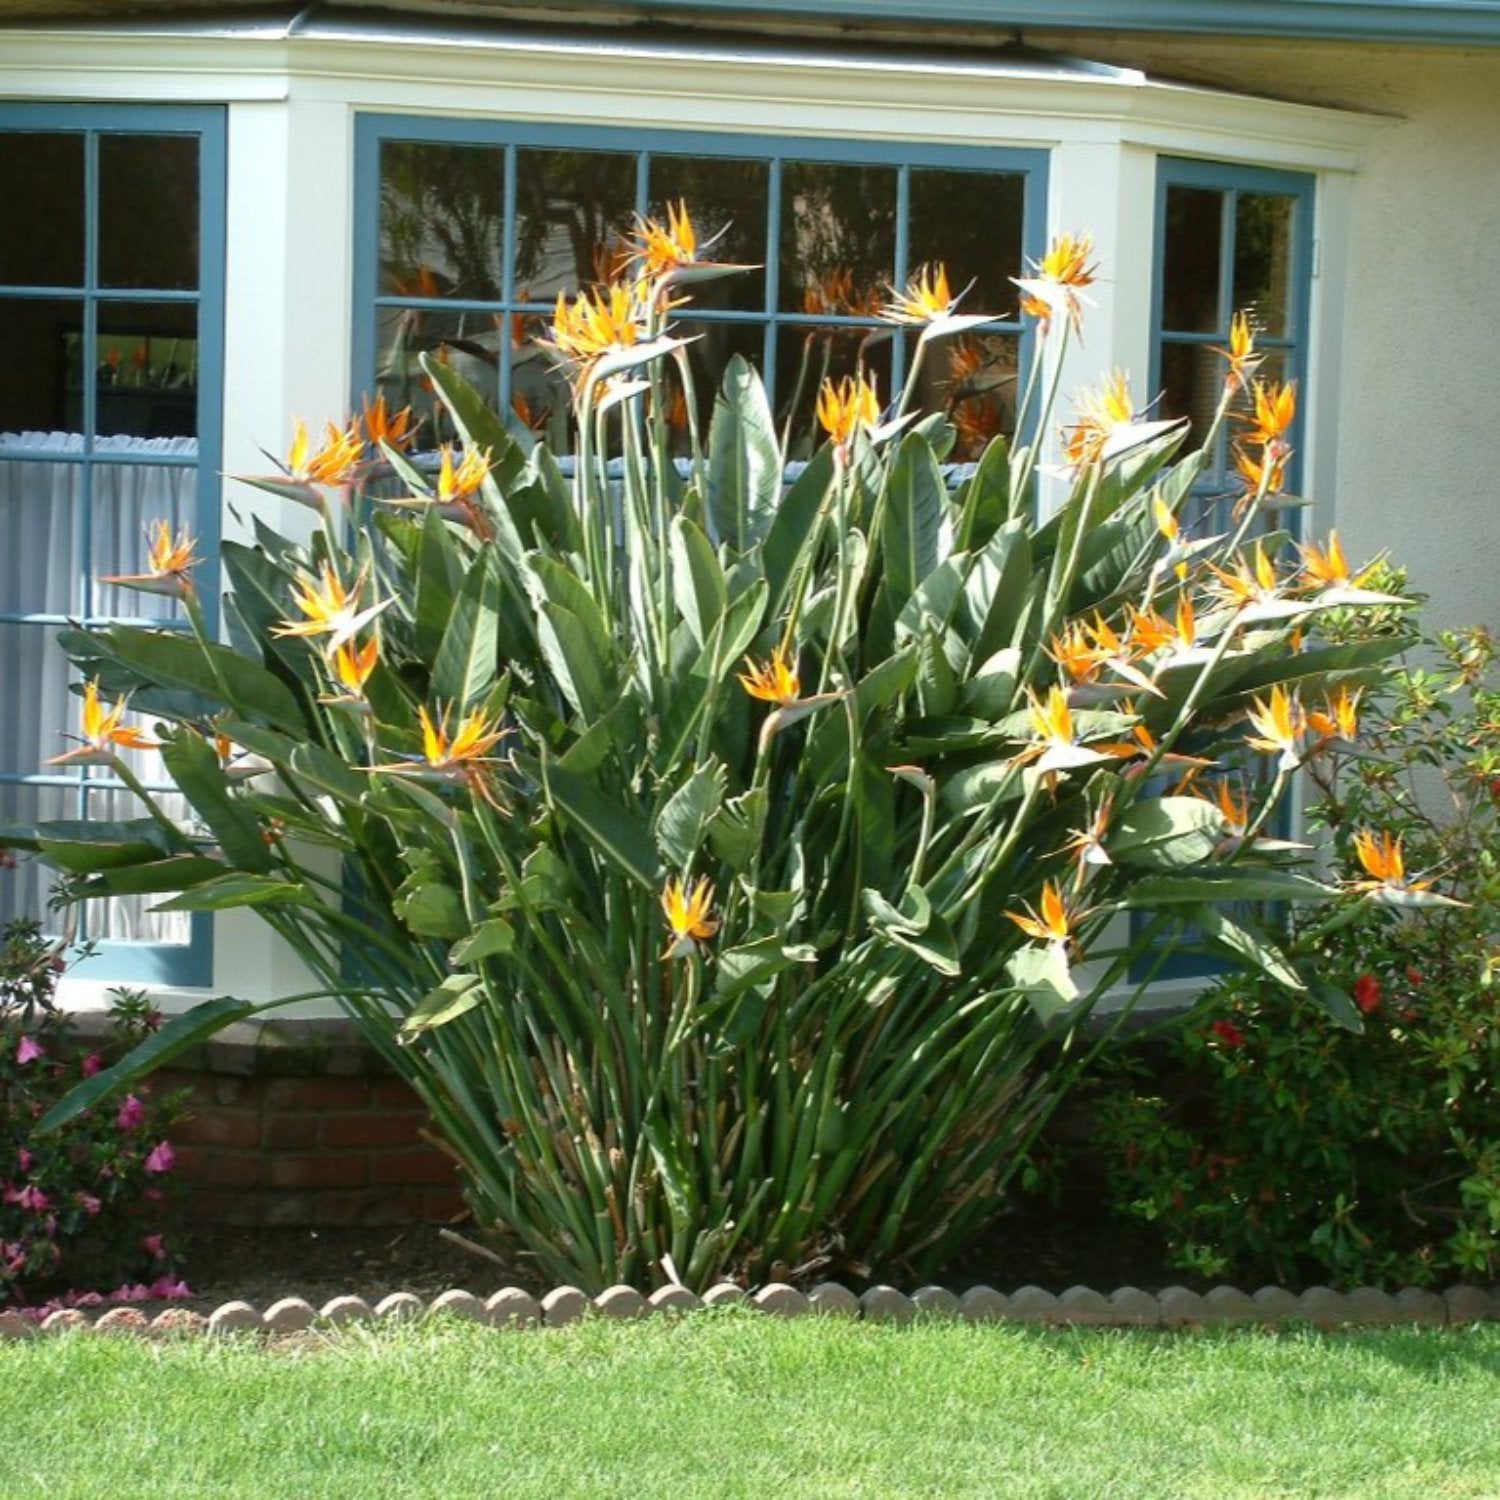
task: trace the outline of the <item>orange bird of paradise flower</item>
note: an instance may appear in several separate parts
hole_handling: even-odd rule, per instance
[[[394,601],[388,599],[362,610],[357,607],[367,574],[362,569],[351,588],[346,590],[331,564],[324,562],[318,580],[299,573],[293,583],[293,599],[305,618],[295,622],[282,622],[272,628],[278,636],[307,638],[328,636],[323,648],[331,656]]]
[[[758,663],[748,656],[745,661],[746,672],[737,676],[749,696],[782,707],[795,703],[800,699],[801,686],[799,674],[783,647],[777,646],[768,662]]]
[[[952,294],[945,265],[940,262],[920,268],[909,280],[904,289],[889,288],[891,300],[881,308],[881,316],[887,321],[910,325],[926,324],[946,316],[959,299]]]
[[[101,578],[100,582],[184,599],[195,592],[189,571],[201,561],[195,553],[196,543],[186,528],[179,529],[174,537],[170,524],[164,520],[153,521],[148,534],[148,572],[136,575],[109,575]]]
[[[122,695],[111,708],[106,709],[100,695],[98,680],[94,678],[85,685],[82,718],[82,733],[78,747],[48,759],[46,765],[107,764],[113,763],[115,747],[139,750],[153,750],[161,747],[138,728],[121,722],[128,705],[129,695]]]
[[[698,944],[712,937],[719,930],[720,922],[709,915],[713,905],[714,887],[707,877],[700,877],[690,891],[685,880],[673,876],[668,880],[660,898],[662,910],[671,934],[671,940],[663,958],[685,957],[697,952]]]
[[[819,423],[840,452],[846,451],[856,432],[873,430],[879,423],[880,409],[874,380],[860,371],[855,377],[846,376],[837,384],[830,378],[824,380],[818,396],[816,412]]]
[[[1069,907],[1057,882],[1049,879],[1044,883],[1037,909],[1024,902],[1022,912],[1005,912],[1006,916],[1028,936],[1051,947],[1066,949],[1071,946],[1076,947],[1075,929],[1086,913]]]

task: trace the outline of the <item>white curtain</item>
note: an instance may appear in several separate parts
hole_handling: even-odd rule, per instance
[[[52,460],[49,454],[82,454],[82,437],[72,433],[0,433],[0,612],[78,618],[87,607],[93,617],[163,618],[178,612],[174,600],[95,583],[86,601],[85,580],[146,571],[147,530],[155,520],[192,528],[197,474],[194,465],[141,463],[142,457],[196,458],[195,438],[101,437],[95,441],[89,504],[85,505],[85,464]],[[70,746],[63,733],[77,733],[81,701],[68,688],[78,678],[56,643],[58,626],[0,623],[0,773],[0,824],[80,817],[109,820],[140,816],[140,803],[130,791],[91,787],[107,777],[107,768],[88,768],[85,793],[78,785],[17,784],[10,775],[55,774],[42,762]],[[84,921],[88,935],[100,940],[182,944],[189,939],[189,920],[180,914],[150,915],[147,910],[159,897],[94,902]],[[45,916],[53,875],[36,861],[24,861],[17,870],[0,874],[0,923],[15,915]],[[166,780],[158,754],[126,751],[132,768],[148,785]],[[183,819],[188,811],[182,798],[168,794],[160,799],[171,817]]]

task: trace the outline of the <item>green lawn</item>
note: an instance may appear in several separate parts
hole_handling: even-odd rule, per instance
[[[501,1333],[452,1323],[264,1348],[249,1342],[182,1341],[167,1346],[73,1336],[0,1348],[0,1496],[170,1500],[470,1497],[672,1497],[1064,1497],[1068,1500],[1338,1496],[1500,1496],[1500,1326],[1465,1332],[1179,1335],[936,1325],[897,1329],[726,1313],[628,1327],[598,1322],[544,1333]]]

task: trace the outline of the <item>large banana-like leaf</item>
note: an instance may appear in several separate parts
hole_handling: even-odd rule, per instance
[[[773,416],[759,374],[738,354],[728,364],[716,401],[710,430],[708,484],[708,515],[714,539],[737,552],[746,552],[766,536],[781,498],[781,456]]]
[[[482,554],[456,594],[432,669],[433,696],[441,703],[463,712],[487,696],[495,684],[499,668],[499,620],[501,605],[501,583],[490,554]]]
[[[884,581],[891,611],[898,618],[907,601],[938,564],[941,530],[947,507],[947,489],[931,447],[919,433],[911,433],[903,439],[888,472],[883,499],[883,521],[880,539]]]

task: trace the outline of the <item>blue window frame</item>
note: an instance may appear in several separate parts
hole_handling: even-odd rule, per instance
[[[1223,359],[1214,351],[1227,346],[1231,319],[1237,311],[1246,310],[1257,328],[1257,346],[1266,355],[1259,378],[1296,381],[1305,407],[1314,228],[1314,178],[1309,175],[1203,161],[1164,158],[1158,163],[1150,387],[1161,394],[1162,416],[1187,416],[1202,431],[1223,391]],[[1233,486],[1232,433],[1221,431],[1213,458],[1196,487],[1207,522],[1218,523],[1215,508]],[[1302,470],[1295,450],[1287,471],[1288,489],[1295,494]]]
[[[1205,161],[1162,158],[1157,173],[1151,367],[1151,390],[1161,392],[1161,415],[1188,418],[1204,432],[1223,391],[1224,360],[1216,350],[1227,347],[1232,316],[1244,309],[1256,327],[1256,346],[1266,354],[1259,378],[1297,382],[1301,425],[1308,409],[1307,365],[1314,236],[1314,178],[1309,175]],[[1234,476],[1233,431],[1224,429],[1195,489],[1188,525],[1213,533],[1231,525],[1234,500],[1243,490]],[[1167,958],[1155,972],[1159,979],[1206,977],[1226,968],[1222,962],[1189,946]],[[1302,468],[1296,442],[1285,473],[1288,493],[1299,492]],[[1298,510],[1279,516],[1277,524],[1298,530]]]
[[[77,700],[67,692],[69,667],[54,639],[63,626],[147,620],[163,628],[184,628],[175,603],[104,585],[100,575],[142,571],[146,526],[157,521],[190,528],[206,558],[216,558],[219,538],[226,121],[221,108],[0,104],[0,198],[27,208],[0,228],[0,325],[6,336],[8,373],[0,373],[0,709],[10,729],[0,728],[0,824],[57,818],[108,819],[138,815],[132,796],[106,769],[43,765],[77,723]],[[210,982],[211,942],[208,920],[151,916],[151,897],[88,904],[78,934],[97,946],[81,972],[100,979],[192,985]],[[0,916],[45,914],[45,876],[34,863],[0,878]],[[139,772],[166,792],[159,765],[145,758]],[[205,601],[216,595],[211,578],[203,577]]]
[[[875,371],[883,397],[905,379],[912,343],[873,316],[885,290],[934,260],[947,263],[955,290],[975,280],[965,308],[1002,311],[1016,306],[1009,278],[1044,251],[1047,153],[1036,151],[365,115],[356,124],[355,399],[376,391],[424,413],[430,438],[444,437],[441,416],[424,397],[416,355],[427,352],[461,367],[492,399],[560,442],[565,432],[565,387],[536,339],[561,294],[606,278],[611,257],[638,216],[662,216],[668,205],[685,200],[701,233],[724,230],[713,257],[755,266],[744,276],[697,284],[676,318],[680,331],[702,335],[692,347],[695,398],[705,410],[729,356],[741,352],[760,367],[794,453],[810,430],[813,397],[823,374],[846,374],[856,363]],[[989,428],[1008,424],[1034,336],[1016,316],[944,353],[964,366],[924,361],[922,399],[948,408],[977,451]]]

